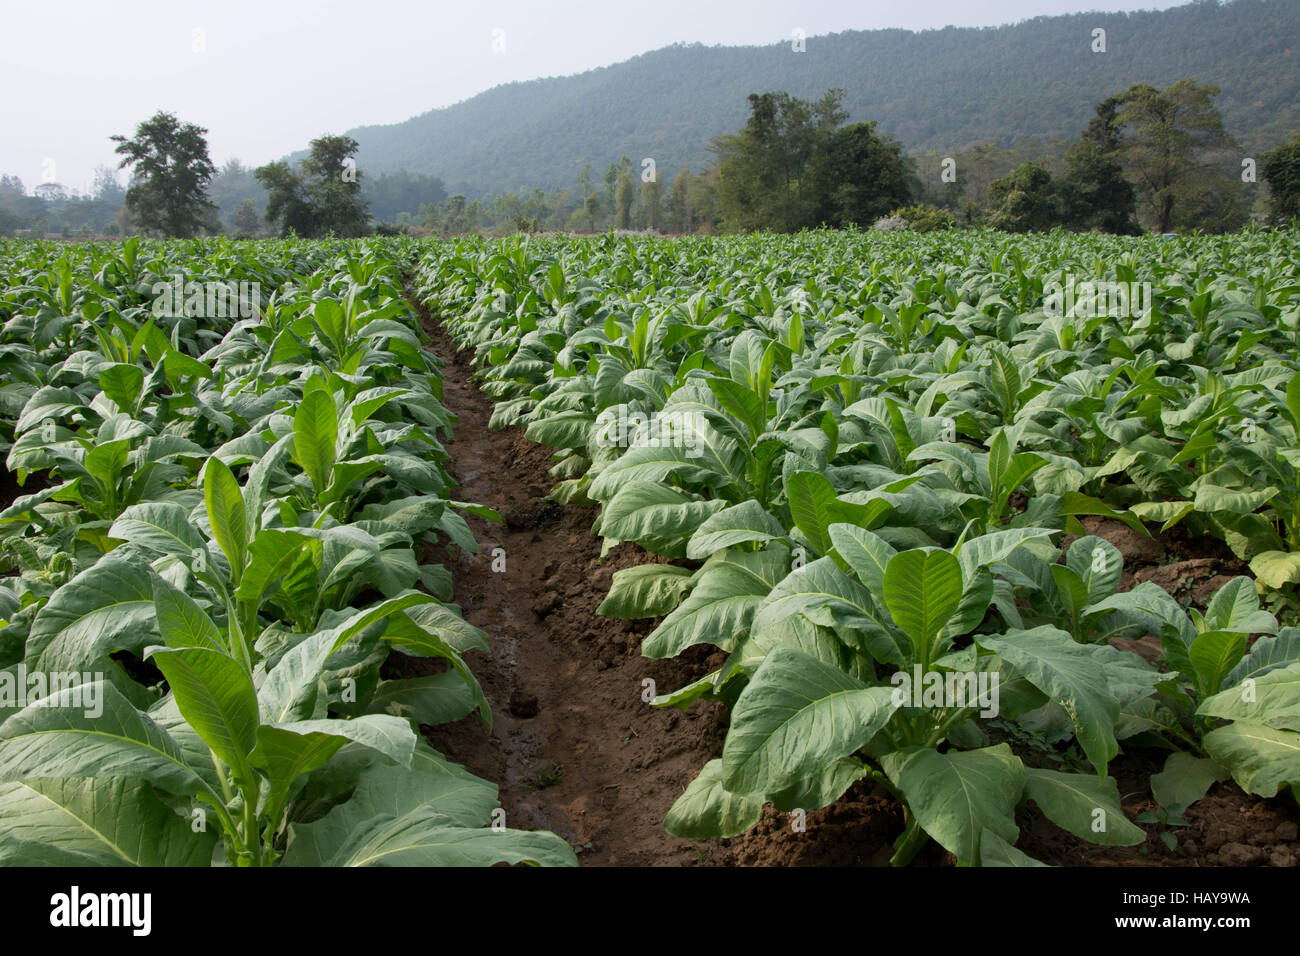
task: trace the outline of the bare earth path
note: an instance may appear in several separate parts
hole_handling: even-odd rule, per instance
[[[503,517],[503,524],[467,516],[480,548],[479,555],[439,550],[429,556],[448,565],[465,618],[491,635],[492,661],[471,653],[470,662],[494,707],[491,733],[473,718],[429,731],[431,743],[473,771],[499,783],[508,826],[551,829],[579,848],[583,865],[677,865],[699,862],[705,853],[663,831],[663,816],[694,774],[721,746],[717,707],[701,707],[689,714],[654,709],[641,700],[644,679],[654,680],[661,693],[704,673],[702,656],[687,663],[646,661],[638,647],[651,622],[623,622],[595,614],[615,569],[656,558],[627,545],[599,561],[599,540],[590,534],[592,511],[559,506],[545,497],[551,487],[549,450],[525,440],[520,429],[490,430],[491,400],[473,385],[467,356],[458,356],[442,328],[424,316],[434,353],[445,361],[444,402],[460,419],[448,448],[458,499],[486,504]],[[505,571],[492,570],[495,548],[504,548]]]

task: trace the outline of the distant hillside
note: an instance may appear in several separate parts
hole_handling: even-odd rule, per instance
[[[1217,102],[1229,129],[1251,150],[1270,148],[1300,126],[1300,3],[1295,0],[1239,0],[1220,6],[1210,0],[1159,12],[1084,14],[1038,18],[1009,26],[922,31],[875,30],[809,37],[805,53],[793,53],[788,41],[764,47],[671,46],[580,75],[509,84],[395,125],[362,127],[347,132],[361,143],[360,163],[370,175],[399,170],[441,176],[450,190],[473,197],[532,187],[572,186],[584,163],[591,163],[595,180],[619,157],[654,157],[662,175],[670,179],[684,163],[696,170],[710,162],[709,139],[744,124],[748,93],[779,89],[809,99],[834,86],[843,87],[853,120],[873,120],[913,151],[954,152],[989,140],[1005,146],[1025,137],[1075,138],[1098,101],[1139,81],[1160,87],[1184,75],[1223,87]],[[1106,29],[1107,53],[1092,53],[1089,46],[1094,27]]]

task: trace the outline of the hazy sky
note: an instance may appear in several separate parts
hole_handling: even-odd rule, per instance
[[[134,133],[135,125],[161,108],[208,129],[210,152],[217,165],[232,157],[256,165],[282,156],[324,133],[339,133],[358,125],[392,123],[462,100],[501,83],[582,72],[677,42],[731,45],[765,44],[786,40],[797,27],[809,36],[853,29],[997,25],[1045,15],[1093,10],[1165,9],[1186,0],[796,0],[652,0],[646,3],[579,0],[420,2],[413,0],[223,0],[28,0],[3,4],[0,72],[6,87],[0,98],[0,172],[20,175],[28,189],[50,179],[86,191],[99,164],[116,165],[109,135]]]

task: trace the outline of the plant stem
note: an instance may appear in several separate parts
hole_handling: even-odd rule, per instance
[[[889,861],[893,867],[903,867],[909,865],[915,856],[928,840],[928,836],[920,826],[910,809],[907,813],[908,820],[903,833],[895,845],[895,852]]]

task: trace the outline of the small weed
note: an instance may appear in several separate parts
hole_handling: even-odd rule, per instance
[[[529,781],[529,786],[533,789],[539,790],[559,784],[564,778],[563,767],[557,763],[548,768],[537,772]]]

